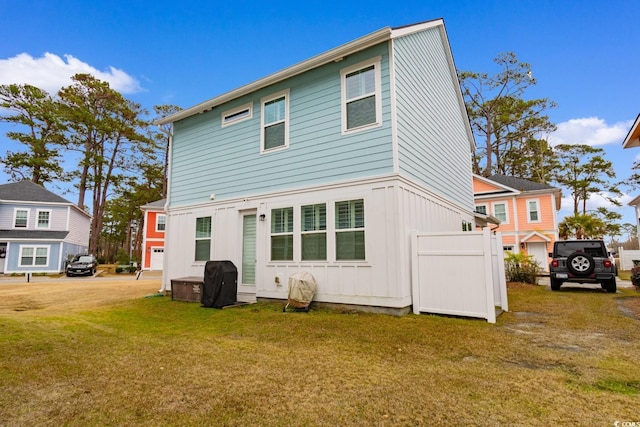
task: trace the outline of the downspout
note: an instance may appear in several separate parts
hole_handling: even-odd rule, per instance
[[[166,201],[163,208],[166,216],[165,233],[163,257],[163,266],[160,293],[164,293],[171,290],[168,268],[168,251],[171,233],[170,216],[168,210],[170,204],[171,184],[170,186],[171,178],[172,152],[173,134],[173,123],[172,121],[168,137],[167,161],[166,159],[167,166],[166,179],[167,186],[166,195]]]

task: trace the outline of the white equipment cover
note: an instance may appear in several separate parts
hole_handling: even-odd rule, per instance
[[[304,308],[309,306],[313,298],[317,288],[317,284],[313,275],[307,272],[299,272],[291,275],[288,281],[288,304],[295,308]]]

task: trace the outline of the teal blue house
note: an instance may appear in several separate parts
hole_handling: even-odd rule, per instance
[[[287,278],[300,270],[312,273],[318,284],[315,301],[370,307],[382,307],[402,311],[411,307],[410,232],[426,232],[471,230],[474,207],[471,161],[474,143],[443,21],[439,19],[398,28],[384,28],[158,121],[159,125],[172,123],[163,288],[170,291],[171,278],[202,275],[206,260],[232,260],[239,270],[239,299],[287,299]]]

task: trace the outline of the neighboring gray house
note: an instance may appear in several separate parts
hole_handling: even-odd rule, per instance
[[[162,289],[169,291],[172,279],[188,276],[202,276],[206,260],[230,260],[237,266],[239,299],[287,298],[287,280],[294,272],[312,272],[318,284],[315,301],[403,309],[412,306],[411,231],[454,232],[473,229],[474,209],[471,162],[474,143],[443,21],[439,19],[399,28],[385,28],[158,121],[159,125],[173,123]],[[252,67],[250,61],[234,67]]]
[[[68,256],[87,252],[88,247],[91,216],[72,203],[61,197],[30,181],[22,181],[0,185],[0,273],[6,274],[31,272],[54,273],[63,271]]]

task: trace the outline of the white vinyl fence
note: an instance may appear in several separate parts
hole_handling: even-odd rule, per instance
[[[413,310],[416,315],[422,312],[483,318],[492,323],[496,323],[496,306],[508,312],[507,296],[502,239],[501,233],[492,233],[488,227],[478,232],[425,233],[413,232],[412,237],[412,266]]]
[[[630,270],[634,267],[633,260],[640,260],[640,250],[625,250],[619,246],[617,255],[615,256],[619,258],[619,270]]]

